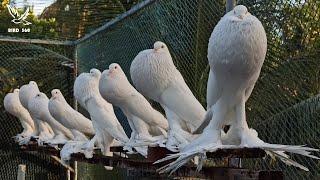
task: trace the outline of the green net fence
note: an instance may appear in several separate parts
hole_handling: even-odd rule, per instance
[[[0,41],[0,84],[1,82],[0,98],[2,103],[6,93],[11,92],[14,88],[18,88],[32,80],[37,82],[41,91],[47,94],[48,97],[51,97],[50,92],[52,89],[57,88],[61,89],[69,103],[73,102],[72,88],[73,78],[73,69],[64,65],[72,63],[71,59],[67,58],[73,53],[73,48],[54,45],[38,45],[29,43],[7,42]],[[15,179],[17,176],[18,164],[27,164],[27,179],[62,179],[66,178],[66,171],[60,164],[52,160],[49,155],[34,153],[23,153],[15,143],[12,137],[23,131],[18,119],[17,119],[5,112],[3,105],[1,102],[0,107],[1,112],[0,115],[0,140],[1,144],[0,149],[0,178],[8,180]]]
[[[304,1],[276,0],[254,1],[244,0],[237,3],[247,5],[250,12],[261,20],[266,30],[268,39],[268,51],[261,75],[252,95],[247,104],[247,113],[249,125],[257,130],[262,139],[271,143],[294,144],[305,144],[309,146],[319,148],[320,104],[320,53],[319,22],[320,10],[319,1],[314,0]],[[136,13],[112,25],[78,44],[77,51],[80,72],[87,71],[93,67],[103,70],[108,68],[109,64],[115,62],[120,64],[130,79],[129,70],[132,61],[139,51],[147,48],[151,48],[154,42],[159,40],[165,42],[170,50],[175,64],[183,75],[187,83],[201,103],[205,106],[205,93],[209,67],[207,61],[207,46],[209,37],[215,25],[225,12],[225,2],[213,0],[199,1],[169,0],[165,1],[155,1],[147,5]],[[287,179],[320,179],[320,166],[319,161],[299,156],[292,155],[293,159],[309,167],[310,172],[305,172],[289,167],[278,161],[264,160],[243,160],[243,166],[255,169],[276,169],[283,170]]]
[[[49,41],[45,44],[0,41],[0,96],[1,101],[6,93],[32,80],[38,82],[40,90],[44,92],[49,96],[51,89],[60,88],[68,101],[72,105],[73,69],[66,65],[72,62],[76,53],[79,73],[88,71],[92,68],[105,69],[112,63],[116,62],[120,64],[130,80],[129,69],[133,58],[142,50],[152,47],[153,43],[159,40],[165,42],[170,50],[175,64],[185,79],[190,88],[202,104],[206,107],[206,85],[209,68],[207,61],[207,46],[209,37],[215,25],[225,13],[225,0],[146,0],[142,6],[135,7],[131,14],[123,16],[95,34],[83,40],[75,41],[76,46],[54,45]],[[251,13],[258,17],[264,25],[268,39],[268,53],[260,77],[250,98],[247,103],[247,117],[250,126],[258,131],[260,138],[270,143],[293,144],[305,144],[312,147],[319,148],[320,126],[320,28],[320,2],[316,0],[240,0],[236,3],[246,5]],[[29,34],[6,33],[10,19],[7,15],[2,15],[6,8],[0,8],[0,35],[38,38],[44,40],[49,39],[72,40],[80,38],[127,10],[138,1],[108,1],[104,0],[90,1],[76,1],[57,0],[41,14],[41,18],[33,21],[35,31]],[[48,156],[30,153],[26,154],[19,152],[11,137],[22,131],[18,120],[4,112],[3,104],[0,104],[1,111],[0,116],[0,143],[0,179],[16,179],[16,169],[18,164],[22,163],[27,164],[27,179],[58,179],[65,178],[65,170],[59,165],[51,160]],[[273,161],[268,158],[264,160],[242,160],[243,167],[254,169],[276,169],[284,171],[286,179],[320,179],[320,161],[293,155],[292,158],[310,169],[310,172],[303,172],[293,167],[289,167],[278,161]],[[88,166],[81,168],[79,179],[89,179],[93,177],[97,179],[105,179],[106,173],[98,174]],[[129,126],[120,111],[116,109],[119,118],[126,131],[130,132]]]

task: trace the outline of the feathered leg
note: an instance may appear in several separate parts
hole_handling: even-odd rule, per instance
[[[54,136],[54,132],[51,126],[46,122],[44,122],[44,126],[46,130],[47,131],[51,134],[53,135],[51,136]]]
[[[196,156],[198,155],[199,159],[198,170],[200,170],[202,165],[203,160],[206,158],[205,153],[210,150],[211,151],[215,151],[222,148],[229,148],[229,145],[222,145],[221,140],[221,129],[227,114],[228,110],[228,99],[221,97],[210,109],[210,111],[213,111],[214,116],[212,116],[212,119],[209,124],[204,130],[202,134],[196,139],[182,149],[181,152],[167,157],[157,161],[156,163],[163,162],[171,159],[178,158],[177,160],[159,169],[159,173],[169,172],[173,172]]]
[[[101,150],[102,154],[106,156],[113,156],[112,153],[111,151],[110,153],[110,148],[113,143],[114,138],[110,135],[108,133],[108,136],[104,135],[106,136],[103,136],[103,148]]]
[[[82,145],[81,149],[83,152],[86,158],[91,158],[93,157],[93,153],[95,144],[98,144],[99,147],[103,146],[99,144],[101,141],[98,141],[98,136],[100,135],[101,137],[100,133],[96,132],[95,136],[90,140]]]
[[[274,144],[265,143],[265,142],[258,138],[258,134],[254,129],[250,129],[248,126],[246,119],[245,108],[245,98],[244,95],[240,102],[236,107],[236,121],[234,125],[236,127],[231,130],[238,132],[240,137],[241,141],[240,147],[246,147],[259,148],[263,149],[268,153],[266,154],[271,155],[279,158],[285,163],[288,165],[292,165],[302,169],[309,172],[308,168],[307,168],[296,162],[290,159],[290,157],[286,154],[284,152],[294,153],[306,156],[312,158],[319,159],[318,157],[311,155],[311,151],[320,151],[317,149],[315,149],[303,146],[299,146]]]
[[[19,134],[18,134],[14,137],[16,142],[20,143],[19,144],[19,145],[28,144],[31,138],[31,137],[35,135],[34,132],[34,128],[27,123],[28,122],[21,121],[21,123],[23,127],[23,132],[22,132]]]
[[[168,139],[166,143],[166,148],[174,152],[178,151],[180,147],[182,147],[186,145],[193,139],[193,135],[182,129],[180,124],[180,118],[173,112],[166,107],[167,106],[162,105],[165,111],[169,123],[168,138],[167,136]]]
[[[39,146],[42,146],[44,142],[48,140],[53,138],[54,137],[54,133],[51,133],[49,128],[47,127],[49,127],[47,123],[37,119],[35,119],[35,120],[38,125],[38,131],[39,133],[38,138],[38,142]]]
[[[66,137],[63,133],[58,133],[60,134],[56,134],[52,139],[47,140],[47,143],[51,145],[55,145],[53,146],[60,144],[64,144],[70,140],[70,139]]]
[[[114,139],[111,135],[107,136],[105,136],[107,135],[103,136],[103,142],[104,144],[102,149],[101,150],[102,154],[106,156],[112,157],[113,155],[113,154],[110,150],[110,148],[113,143]],[[111,166],[104,166],[106,170],[113,170],[113,167]]]
[[[94,145],[97,140],[97,135],[96,135],[90,140],[89,140],[85,137],[80,140],[76,141],[78,140],[69,141],[64,145],[60,152],[61,159],[64,161],[69,160],[71,156],[71,154],[78,153],[82,153],[84,154],[86,158],[92,158],[93,155]],[[75,135],[78,134],[73,132],[74,136]],[[85,140],[86,139],[88,140]]]
[[[124,150],[128,151],[128,154],[133,154],[137,153],[132,149],[134,148],[137,152],[146,157],[147,155],[147,147],[143,146],[139,143],[136,142],[136,140],[138,135],[136,131],[134,130],[136,129],[132,129],[131,136],[128,142],[126,143],[125,144],[123,148]]]
[[[145,158],[147,155],[147,146],[145,145],[149,144],[149,142],[146,137],[151,137],[151,135],[148,136],[148,130],[143,123],[142,120],[132,115],[125,111],[123,111],[126,115],[128,119],[128,122],[132,130],[131,136],[128,142],[124,145],[123,149],[128,151],[129,154],[134,154],[133,148],[140,154],[144,156]],[[144,134],[147,136],[142,136]]]

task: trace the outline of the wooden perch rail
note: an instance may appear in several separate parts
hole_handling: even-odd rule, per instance
[[[92,158],[88,159],[81,153],[72,154],[71,161],[76,161],[115,167],[128,169],[134,177],[139,172],[142,174],[147,174],[156,177],[165,177],[168,175],[159,175],[156,170],[167,163],[153,164],[155,161],[174,153],[165,148],[157,147],[148,147],[148,157],[146,158],[140,155],[135,154],[131,155],[122,149],[124,148],[120,147],[111,147],[110,151],[114,152],[114,156],[105,156],[100,153],[100,150],[96,150]],[[279,180],[283,180],[283,175],[281,171],[254,171],[237,167],[205,167],[199,172],[196,171],[196,167],[190,163],[190,164],[181,168],[172,175],[176,177],[196,177],[214,179],[230,179],[230,177],[241,178],[251,177],[253,179],[264,180],[268,179]],[[206,154],[208,158],[228,160],[231,158],[263,158],[266,154],[262,149],[254,148],[242,148],[240,149],[219,149],[218,151]],[[60,150],[62,146],[58,146],[57,148],[46,145],[47,146],[39,146],[35,140],[26,145],[21,146],[20,149],[27,152],[34,151],[60,157]]]

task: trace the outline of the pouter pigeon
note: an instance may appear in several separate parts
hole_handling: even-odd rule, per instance
[[[289,165],[293,165],[305,170],[309,169],[292,160],[284,152],[300,154],[309,157],[319,159],[319,158],[310,154],[310,151],[317,151],[319,150],[302,146],[296,146],[273,144],[266,143],[258,138],[258,134],[254,129],[250,129],[246,121],[245,104],[251,93],[258,78],[266,55],[267,47],[267,40],[265,31],[260,21],[254,16],[249,13],[246,7],[242,5],[238,5],[231,11],[226,14],[218,23],[214,29],[209,40],[208,49],[208,59],[210,67],[210,71],[207,90],[207,101],[210,108],[203,122],[204,125],[200,125],[196,132],[202,132],[202,134],[188,145],[183,148],[180,153],[175,154],[158,161],[159,162],[174,158],[178,158],[177,160],[161,168],[159,172],[172,172],[176,170],[195,156],[200,155],[200,162],[205,158],[205,153],[215,151],[222,148],[240,148],[244,147],[264,149],[267,153],[280,158],[284,162]],[[228,124],[232,126],[224,138],[232,138],[232,141],[228,140],[225,141],[233,144],[223,144],[221,136],[221,130],[223,126]],[[201,169],[202,164],[200,163],[197,169]]]
[[[191,133],[199,127],[203,120],[205,115],[205,110],[193,94],[185,82],[181,74],[175,66],[167,46],[162,42],[159,41],[154,44],[154,48],[141,51],[134,59],[130,68],[130,72],[133,83],[137,90],[145,96],[159,103],[165,111],[169,124],[168,141],[166,145],[168,149],[174,151],[188,144],[194,137]]]

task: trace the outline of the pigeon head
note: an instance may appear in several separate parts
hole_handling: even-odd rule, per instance
[[[158,41],[154,43],[154,48],[152,49],[156,52],[160,52],[166,50],[168,50],[166,44],[160,41]]]
[[[115,76],[123,75],[124,73],[119,64],[115,63],[113,63],[109,65],[109,69],[105,72],[109,75],[108,76],[116,77]]]
[[[90,71],[90,75],[96,78],[100,78],[101,74],[101,73],[98,69],[92,68]]]
[[[62,95],[60,90],[58,89],[54,89],[51,91],[52,99],[55,99],[61,96]]]
[[[30,87],[32,87],[35,91],[39,91],[39,89],[37,83],[34,81],[30,81],[28,85]]]
[[[90,73],[81,73],[76,79],[74,83],[74,96],[81,105],[83,107],[87,109],[86,104],[85,102],[91,98],[96,96],[99,94],[99,90],[98,88],[100,76],[98,76],[95,73],[96,70],[91,70]],[[100,71],[98,70],[97,71],[100,75]]]
[[[13,93],[19,93],[20,90],[19,89],[15,89],[14,88]]]
[[[44,98],[47,98],[47,96],[43,93],[39,92],[41,93],[37,93],[35,97],[36,98],[42,98],[40,99]]]
[[[233,9],[233,15],[242,20],[243,19],[249,15],[251,14],[249,13],[247,8],[246,7],[242,5],[239,5],[237,6]]]
[[[29,84],[30,85],[36,86],[38,84],[34,81],[30,81]]]
[[[103,71],[101,77],[103,79],[105,79],[109,74],[109,69],[107,69]]]

